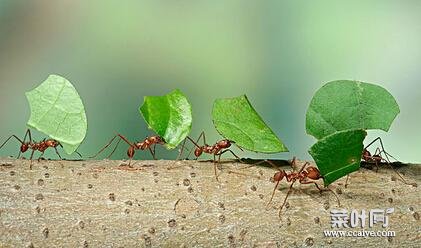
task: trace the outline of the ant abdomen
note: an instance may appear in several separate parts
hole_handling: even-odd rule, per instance
[[[23,143],[20,148],[20,150],[23,154],[25,152],[29,149],[29,145],[27,144],[26,144]]]
[[[281,170],[283,171],[280,171],[276,172],[273,178],[274,181],[277,182],[281,181],[286,175],[285,171]]]
[[[201,156],[201,155],[203,152],[204,151],[200,148],[196,148],[194,152],[195,156],[197,157]]]

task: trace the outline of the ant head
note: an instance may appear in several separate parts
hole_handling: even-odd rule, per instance
[[[23,153],[27,151],[29,147],[28,143],[22,143],[20,149],[21,152]]]
[[[46,140],[45,142],[46,146],[51,147],[57,147],[60,143],[58,141],[50,139],[51,140]]]
[[[311,167],[313,166],[306,168],[307,172],[307,177],[311,179],[316,180],[320,178],[321,178],[320,171],[315,167]]]
[[[164,142],[163,139],[159,136],[152,136],[147,139],[152,143],[161,144],[165,143]]]
[[[229,140],[223,139],[225,140],[221,140],[217,142],[217,146],[221,148],[226,148],[230,147],[232,142]]]
[[[197,147],[194,152],[195,156],[197,157],[201,156],[201,155],[203,151],[204,150],[200,147]]]
[[[130,146],[128,149],[127,154],[129,158],[133,158],[133,157],[135,153],[135,147],[134,146]]]
[[[273,181],[277,182],[282,180],[285,176],[286,178],[286,174],[285,171],[281,170],[281,171],[276,172],[273,177]]]

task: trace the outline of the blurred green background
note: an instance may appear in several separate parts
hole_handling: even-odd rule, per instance
[[[23,136],[29,116],[29,108],[24,92],[31,90],[53,73],[66,77],[74,84],[84,101],[88,118],[88,135],[79,150],[83,155],[92,155],[118,131],[132,140],[140,140],[151,134],[137,110],[145,95],[162,95],[177,87],[185,92],[193,105],[194,118],[192,136],[196,137],[202,129],[206,131],[209,143],[220,138],[213,126],[210,113],[214,99],[246,94],[262,117],[289,148],[291,153],[263,155],[238,151],[239,156],[289,158],[294,155],[308,159],[307,149],[316,141],[305,133],[305,117],[306,109],[314,92],[326,82],[337,79],[352,79],[379,84],[389,90],[397,98],[401,111],[388,133],[371,131],[367,141],[381,135],[389,152],[402,161],[421,162],[421,88],[421,1],[297,1],[93,1],[0,1],[0,113],[2,117],[0,131],[1,140],[14,133]],[[0,156],[17,155],[18,143],[12,142],[0,151]],[[177,152],[160,149],[157,157],[169,159],[175,158]],[[121,146],[113,158],[126,158],[126,147]],[[145,152],[137,152],[136,159],[149,159],[150,155]],[[46,157],[57,158],[53,152]]]

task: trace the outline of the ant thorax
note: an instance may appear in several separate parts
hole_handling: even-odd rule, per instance
[[[299,178],[300,176],[301,175],[295,172],[291,172],[288,174],[287,172],[285,176],[288,182],[292,182],[290,181],[295,180]]]
[[[215,153],[216,148],[217,150],[216,146],[212,146],[206,145],[207,146],[202,146],[203,153],[204,152],[210,154]]]
[[[144,150],[148,148],[152,145],[155,144],[159,144],[164,145],[165,143],[161,137],[159,136],[151,136],[146,138],[141,142],[139,142],[135,143],[136,148],[142,150]]]
[[[151,144],[147,141],[149,140],[146,140],[142,142],[137,142],[135,145],[136,148],[142,150],[143,150],[147,149],[150,145]]]

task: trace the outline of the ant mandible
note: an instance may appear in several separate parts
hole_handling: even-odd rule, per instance
[[[196,159],[202,155],[203,153],[212,154],[213,156],[214,166],[214,170],[215,176],[217,181],[219,181],[218,177],[217,168],[217,164],[219,164],[220,163],[221,155],[227,152],[229,152],[239,160],[241,161],[241,158],[236,155],[231,149],[229,149],[234,142],[227,139],[223,139],[219,141],[212,145],[208,145],[206,142],[205,134],[203,130],[196,141],[194,141],[191,137],[187,136],[182,146],[179,156],[183,153],[184,146],[187,139],[193,143],[196,147],[194,151],[194,156],[195,154]],[[202,146],[198,145],[198,143],[201,138],[203,138],[203,144]],[[187,158],[190,156],[191,152],[192,151],[190,151],[187,157]],[[216,156],[218,156],[218,160],[216,162]],[[240,150],[242,150],[241,147]]]
[[[392,156],[392,155],[385,151],[383,143],[381,138],[377,137],[364,148],[362,153],[361,160],[369,164],[374,164],[376,168],[376,172],[377,172],[381,163],[384,162],[392,168],[396,174],[400,177],[404,184],[415,186],[417,185],[414,183],[408,183],[403,177],[391,164],[389,157],[394,158],[397,162],[397,159]],[[379,141],[381,148],[377,147],[374,154],[371,154],[369,150],[368,149],[371,145],[375,143],[377,141]],[[346,187],[347,187],[349,178],[348,174],[346,179],[345,186]],[[381,156],[382,152],[384,155],[384,157]]]
[[[59,141],[58,141],[54,139],[44,139],[40,142],[36,142],[32,140],[32,137],[30,129],[28,129],[25,134],[24,139],[22,140],[15,135],[11,135],[10,137],[6,139],[2,145],[0,145],[0,149],[12,138],[14,138],[21,143],[19,154],[18,153],[17,159],[19,159],[21,154],[24,153],[30,149],[32,150],[30,157],[30,169],[32,169],[32,159],[35,151],[38,151],[42,153],[38,159],[39,162],[42,157],[47,149],[51,147],[52,148],[54,148],[56,153],[61,160],[62,160],[62,158],[57,149],[58,146],[62,147],[62,146]],[[81,157],[82,157],[80,153],[76,151],[77,154]],[[29,136],[29,141],[26,141],[27,136]]]
[[[291,182],[289,189],[281,206],[279,210],[279,217],[281,217],[282,210],[286,203],[287,199],[291,192],[293,186],[297,181],[302,184],[314,184],[321,193],[323,191],[315,181],[323,178],[323,177],[317,167],[311,166],[309,162],[306,162],[298,172],[293,172],[295,171],[288,172],[284,170],[278,168],[274,163],[269,160],[264,160],[255,164],[267,162],[272,166],[279,169],[279,171],[275,173],[272,179],[276,183],[274,188],[270,199],[266,206],[268,206],[272,201],[279,183],[285,178],[287,182]],[[293,157],[291,164],[294,169],[296,162],[296,157]],[[332,192],[335,196],[338,202],[339,207],[340,205],[340,201],[336,194],[330,189],[326,188],[328,190]]]
[[[107,159],[110,158],[117,148],[122,139],[124,141],[129,145],[129,147],[127,151],[127,156],[130,158],[128,166],[131,167],[131,162],[135,154],[136,149],[137,150],[144,150],[149,149],[150,152],[153,158],[156,160],[155,153],[156,144],[163,145],[165,144],[165,141],[159,136],[150,136],[144,139],[144,140],[140,142],[131,143],[127,138],[120,134],[117,134],[95,155],[88,158],[95,158],[107,148],[116,138],[120,138],[113,150],[107,157]],[[153,149],[151,148],[152,146],[153,144]]]

